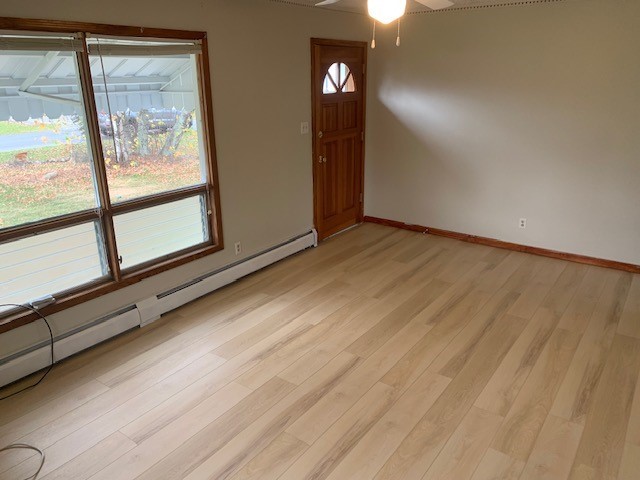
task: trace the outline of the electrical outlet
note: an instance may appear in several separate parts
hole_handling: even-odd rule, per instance
[[[519,223],[519,228],[524,229],[526,228],[527,219],[525,218],[520,218]]]
[[[300,129],[301,136],[309,133],[309,122],[301,122]]]
[[[235,243],[235,255],[239,255],[242,251],[241,243],[240,242],[236,242],[238,243]]]

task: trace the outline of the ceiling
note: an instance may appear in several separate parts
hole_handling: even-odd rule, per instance
[[[450,0],[456,5],[439,11],[461,10],[510,5],[527,5],[535,3],[545,3],[563,0]],[[341,0],[340,2],[327,6],[317,7],[336,10],[359,13],[366,13],[366,0]],[[407,0],[407,11],[410,13],[429,13],[434,11],[413,0]],[[270,0],[280,3],[293,4],[305,6],[313,6],[322,0]]]

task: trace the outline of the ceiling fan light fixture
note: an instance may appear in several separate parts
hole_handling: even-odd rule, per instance
[[[368,12],[371,17],[382,24],[387,24],[403,16],[406,10],[406,0],[368,0]]]

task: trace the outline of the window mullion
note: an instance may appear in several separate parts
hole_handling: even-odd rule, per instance
[[[206,197],[208,224],[212,240],[218,245],[222,245],[222,224],[218,208],[220,204],[220,195],[218,186],[216,150],[214,131],[213,109],[210,94],[212,88],[210,74],[208,43],[207,38],[202,38],[201,43],[201,52],[197,57],[197,77],[201,115],[203,119],[203,130],[204,146],[207,158],[207,193]]]
[[[83,44],[83,51],[77,55],[81,87],[85,107],[95,172],[100,207],[101,219],[106,245],[107,257],[110,269],[115,280],[120,281],[122,277],[117,249],[113,219],[113,213],[110,198],[99,127],[98,117],[93,88],[86,37],[86,33],[79,33],[79,38]]]

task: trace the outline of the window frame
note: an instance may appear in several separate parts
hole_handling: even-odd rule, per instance
[[[89,141],[93,157],[99,201],[99,207],[0,230],[0,243],[14,240],[91,221],[98,221],[102,227],[110,276],[56,294],[56,302],[42,309],[41,314],[49,315],[139,282],[146,278],[222,250],[224,246],[220,208],[220,200],[213,113],[213,107],[209,57],[206,32],[126,26],[93,23],[0,17],[0,31],[54,33],[75,35],[83,43],[83,50],[76,55],[80,80],[81,93],[87,117]],[[113,204],[110,199],[94,94],[86,38],[90,34],[122,37],[195,41],[201,43],[201,53],[196,57],[199,101],[202,117],[202,135],[206,158],[206,181],[202,184],[145,196]],[[124,270],[120,269],[113,220],[114,215],[121,214],[175,201],[202,194],[207,201],[209,236],[209,241],[146,262]],[[25,325],[39,318],[36,314],[9,310],[0,315],[0,333]]]

